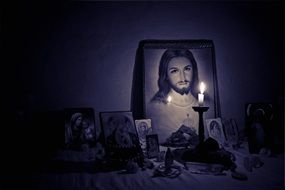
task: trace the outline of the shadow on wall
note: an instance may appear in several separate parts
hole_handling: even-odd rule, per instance
[[[9,163],[9,171],[17,170],[22,170],[29,171],[37,169],[44,162],[49,159],[55,154],[58,149],[64,145],[64,128],[63,111],[54,110],[50,111],[46,111],[29,113],[11,113],[5,116],[12,123],[9,123],[9,128],[5,128],[3,134],[4,134],[2,140],[4,141],[3,145],[5,154],[4,158],[5,162]]]

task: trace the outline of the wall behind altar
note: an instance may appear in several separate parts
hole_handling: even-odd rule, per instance
[[[3,87],[7,89],[4,94],[7,99],[6,104],[8,110],[17,114],[42,110],[59,110],[65,107],[94,107],[97,116],[100,111],[121,110],[130,110],[132,75],[136,51],[139,41],[145,39],[212,39],[215,44],[217,69],[222,116],[226,118],[235,118],[241,131],[244,126],[244,103],[249,102],[271,102],[278,105],[278,109],[282,109],[284,102],[283,88],[284,84],[283,71],[283,35],[284,31],[283,24],[283,4],[264,2],[233,2],[229,3],[221,2],[101,2],[84,3],[74,2],[67,4],[60,3],[54,4],[48,3],[41,5],[24,4],[16,7],[12,3],[6,6],[3,18],[2,27],[5,62],[5,81],[10,82]],[[283,112],[279,117],[280,122],[284,116]],[[98,126],[98,116],[95,120]]]

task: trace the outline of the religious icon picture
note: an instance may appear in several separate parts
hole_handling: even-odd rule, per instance
[[[91,108],[65,108],[64,110],[65,124],[65,144],[68,149],[81,150],[83,146],[84,147],[88,146],[89,147],[95,146],[96,142],[96,132],[95,127],[94,110]]]
[[[209,136],[210,137],[216,140],[220,145],[224,146],[226,142],[225,133],[224,135],[223,127],[222,123],[221,118],[216,118],[212,119],[206,119],[206,125]]]
[[[137,119],[139,120],[135,120],[135,123],[139,139],[141,145],[143,149],[145,148],[146,144],[146,135],[148,135],[152,134],[153,129],[152,131],[151,120],[149,119]]]
[[[158,135],[156,134],[152,134],[154,135],[146,135],[146,142],[147,156],[149,159],[157,157],[160,151],[159,148]]]
[[[139,142],[138,136],[133,118],[132,112],[128,111],[119,111],[115,112],[101,112],[100,115],[102,130],[104,137],[105,146],[107,155],[110,160],[119,161],[125,162],[129,160],[139,161],[143,156]]]
[[[134,78],[133,93],[137,95],[133,97],[133,109],[138,116],[142,111],[143,115],[142,118],[149,118],[152,122],[159,140],[160,145],[164,145],[168,144],[171,137],[180,133],[182,127],[184,131],[194,131],[198,136],[199,114],[193,110],[193,106],[202,106],[202,101],[199,105],[199,100],[198,93],[203,94],[203,105],[209,107],[208,111],[204,113],[205,118],[215,118],[220,116],[220,110],[217,85],[216,66],[214,56],[214,43],[210,40],[144,40],[140,42],[137,54],[135,72],[134,76],[136,76],[136,70],[138,75]],[[176,138],[175,146],[182,145],[188,140],[180,136],[182,138]],[[200,92],[200,84],[203,84],[206,89],[203,93]],[[137,107],[141,101],[141,110]],[[138,69],[142,69],[140,73]]]

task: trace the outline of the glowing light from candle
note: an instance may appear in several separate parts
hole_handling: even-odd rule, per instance
[[[167,101],[169,104],[171,102],[172,98],[171,96],[168,96]]]
[[[203,94],[205,92],[206,86],[203,81],[202,83],[201,81],[200,86],[200,93]]]

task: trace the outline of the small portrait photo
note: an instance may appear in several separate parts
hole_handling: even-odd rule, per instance
[[[160,151],[159,149],[159,145],[158,136],[157,134],[152,134],[154,135],[146,135],[146,142],[147,156],[149,159],[157,157]]]
[[[117,111],[115,112],[101,112],[100,115],[102,130],[104,137],[106,152],[110,159],[128,161],[126,160],[138,158],[141,150],[137,133],[135,125],[133,118],[132,112],[128,111]]]
[[[94,110],[91,108],[65,108],[64,110],[65,124],[65,144],[68,149],[81,150],[82,147],[87,147],[85,146],[91,147],[95,145],[96,143],[96,132],[95,127]]]
[[[210,137],[216,140],[219,144],[223,146],[226,142],[222,123],[221,118],[216,118],[212,119],[206,119],[206,123],[207,129],[209,136]]]
[[[151,121],[150,119],[138,119],[140,120],[135,120],[135,123],[138,134],[139,139],[141,143],[146,141],[146,135],[148,135],[152,134],[153,128],[152,130]]]

